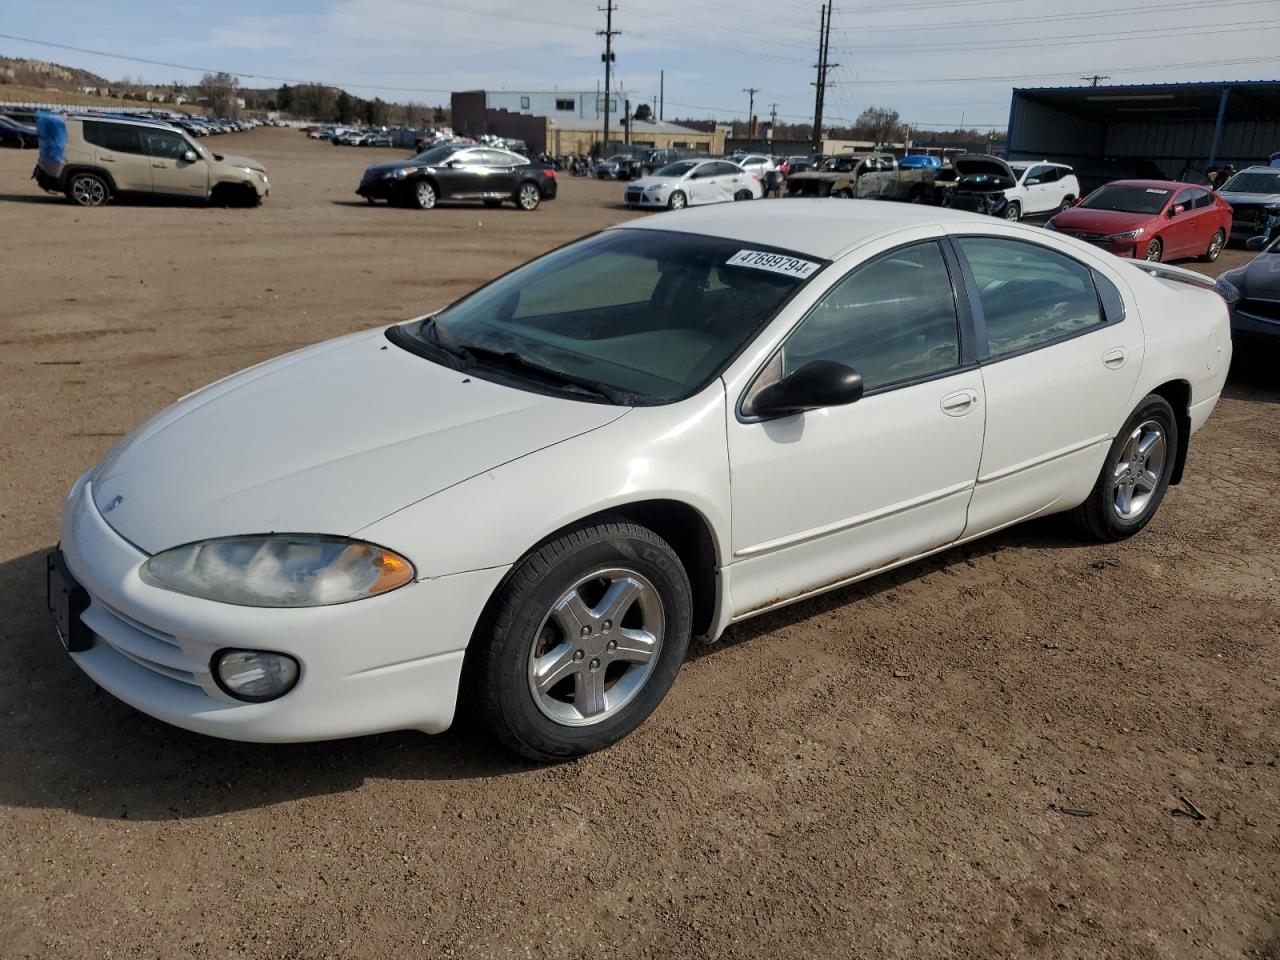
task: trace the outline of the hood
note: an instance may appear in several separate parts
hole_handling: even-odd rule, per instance
[[[628,185],[628,189],[632,190],[637,189],[643,190],[651,187],[658,186],[668,187],[680,182],[682,178],[672,177],[648,176],[633,180]]]
[[[1233,192],[1219,192],[1218,195],[1231,206],[1241,205],[1280,205],[1280,193],[1246,193],[1231,191]]]
[[[998,178],[1005,178],[1013,182],[1017,179],[1010,167],[1002,159],[987,155],[962,155],[953,158],[951,164],[958,178],[984,176]]]
[[[223,155],[220,162],[238,167],[247,167],[254,170],[262,172],[266,172],[266,168],[260,162],[247,157],[232,155]]]
[[[106,520],[123,537],[148,553],[212,537],[279,531],[347,535],[434,493],[545,447],[595,429],[627,413],[625,408],[541,395],[467,376],[396,347],[378,329],[322,344],[259,365],[191,394],[123,439],[92,472],[93,497]]]
[[[1249,295],[1272,299],[1280,299],[1280,253],[1261,253],[1243,267],[1229,272],[1238,287]]]
[[[398,169],[409,166],[426,168],[427,165],[415,161],[415,158],[409,158],[404,160],[374,164],[366,168],[363,177],[364,181],[378,179],[385,174]]]
[[[1052,218],[1053,226],[1061,230],[1072,230],[1110,234],[1130,231],[1144,226],[1150,221],[1159,219],[1158,215],[1073,207],[1058,214]]]

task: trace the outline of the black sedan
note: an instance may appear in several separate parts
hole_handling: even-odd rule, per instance
[[[449,145],[429,149],[406,161],[375,164],[367,169],[356,192],[371,202],[382,199],[396,205],[433,209],[439,201],[481,201],[487,206],[499,206],[505,201],[512,201],[520,210],[533,211],[544,200],[555,199],[557,186],[554,170],[545,164],[531,163],[527,158],[505,150],[479,145]]]
[[[1262,248],[1257,256],[1245,266],[1225,272],[1216,280],[1216,288],[1228,304],[1233,336],[1248,335],[1280,339],[1280,231],[1264,242],[1261,237],[1249,240],[1249,248]]]
[[[38,147],[38,138],[36,128],[19,122],[7,116],[0,116],[0,145],[19,148],[26,147]]]

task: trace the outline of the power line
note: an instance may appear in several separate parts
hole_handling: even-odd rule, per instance
[[[1096,74],[1091,76],[1085,76],[1078,78],[1082,80],[1090,81],[1090,86],[1097,87],[1101,80],[1111,79],[1111,77],[1107,75],[1100,75]]]
[[[966,20],[905,25],[858,25],[859,33],[882,32],[908,32],[917,33],[923,30],[964,29],[1032,23],[1038,24],[1076,20],[1086,20],[1158,13],[1191,8],[1202,11],[1206,5],[1200,0],[1186,0],[1179,2],[1137,7],[1097,9],[1088,11],[1012,18],[1008,17],[980,20]],[[1230,7],[1272,4],[1275,0],[1215,0],[1212,6],[1214,10]]]
[[[907,79],[901,80],[872,80],[862,81],[864,85],[895,86],[947,83],[952,84],[965,83],[1013,82],[1035,79],[1073,78],[1077,76],[1074,71],[983,76]],[[1190,68],[1232,66],[1259,63],[1269,63],[1280,61],[1280,56],[1259,56],[1255,57],[1195,61],[1112,68],[1114,73],[1143,73]]]

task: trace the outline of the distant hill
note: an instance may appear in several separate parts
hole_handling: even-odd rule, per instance
[[[62,90],[78,90],[84,87],[105,87],[109,84],[105,78],[86,70],[43,61],[0,56],[0,85],[9,84],[31,87],[50,87]]]

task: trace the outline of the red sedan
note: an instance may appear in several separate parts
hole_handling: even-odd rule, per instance
[[[1098,188],[1077,205],[1057,214],[1046,224],[1046,228],[1081,238],[1104,248],[1118,256],[1156,261],[1195,257],[1206,262],[1216,261],[1231,229],[1231,207],[1208,188],[1188,183],[1152,180],[1118,180]]]

